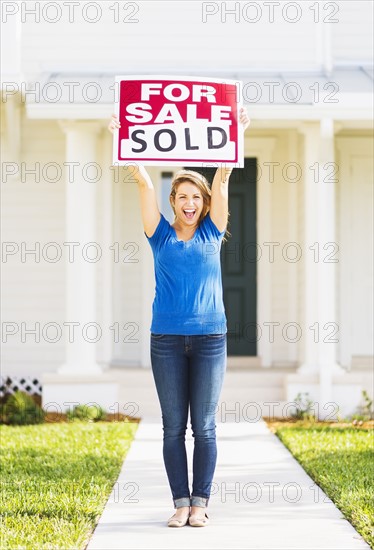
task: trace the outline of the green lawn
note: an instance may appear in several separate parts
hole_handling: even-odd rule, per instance
[[[353,428],[309,427],[294,426],[277,428],[275,433],[300,463],[304,469],[323,490],[373,549],[374,546],[374,431]]]
[[[137,429],[138,423],[120,422],[74,422],[23,426],[0,426],[1,445],[2,517],[0,545],[2,549],[84,549],[106,503]]]

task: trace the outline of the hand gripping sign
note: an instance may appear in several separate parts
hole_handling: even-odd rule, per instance
[[[241,82],[194,77],[146,76],[116,76],[119,101],[115,105],[115,110],[122,127],[114,132],[113,164],[124,165],[137,161],[144,165],[161,165],[165,166],[179,164],[186,166],[199,166],[217,162],[240,167],[244,167],[243,134],[239,120],[241,89]]]

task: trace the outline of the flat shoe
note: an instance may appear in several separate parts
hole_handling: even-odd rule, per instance
[[[195,527],[203,527],[209,524],[209,519],[206,513],[204,518],[202,518],[198,516],[190,515],[189,520],[189,525]]]
[[[168,521],[168,527],[182,527],[186,525],[189,519],[189,518],[188,514],[185,518],[181,519],[177,519],[174,514]]]

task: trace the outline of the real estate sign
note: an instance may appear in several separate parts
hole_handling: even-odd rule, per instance
[[[244,167],[243,140],[243,132],[238,119],[241,106],[241,82],[196,77],[144,76],[116,76],[118,100],[115,104],[115,110],[122,127],[114,133],[113,163],[119,165],[137,162],[146,165],[169,165],[200,166],[212,163],[222,163],[239,167]]]

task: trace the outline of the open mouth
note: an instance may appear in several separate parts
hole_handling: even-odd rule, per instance
[[[183,211],[187,219],[193,219],[196,212],[196,210],[190,209],[183,210]]]

